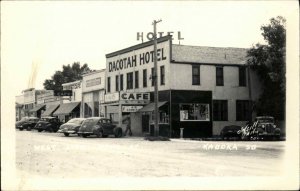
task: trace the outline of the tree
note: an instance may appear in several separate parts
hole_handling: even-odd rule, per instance
[[[285,72],[286,62],[285,64],[286,40],[285,19],[279,15],[278,17],[270,19],[270,24],[261,26],[262,35],[267,43],[267,45],[257,44],[251,48],[248,52],[247,57],[248,57],[247,62],[250,66],[258,75],[262,83],[263,87],[263,91],[259,99],[255,104],[256,106],[256,110],[258,115],[271,115],[280,120],[284,119],[285,109],[285,82],[286,84]]]
[[[43,84],[45,89],[50,90],[62,90],[62,86],[63,85],[61,84],[83,79],[81,75],[87,72],[91,71],[88,66],[89,65],[85,64],[82,66],[81,67],[79,62],[74,62],[71,67],[70,64],[66,65],[63,65],[62,70],[63,71],[56,71],[52,77],[50,78],[52,79],[46,79]]]

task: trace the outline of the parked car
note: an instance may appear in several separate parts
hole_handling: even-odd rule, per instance
[[[57,132],[57,131],[59,128],[61,124],[59,120],[57,118],[53,117],[44,117],[42,118],[41,118],[35,126],[34,129],[38,130],[38,132],[45,131],[53,132]]]
[[[266,139],[270,138],[279,140],[281,135],[281,131],[280,128],[277,127],[274,122],[274,117],[268,116],[259,116],[255,118],[254,126],[256,127],[257,134],[257,138],[260,139]]]
[[[227,139],[229,140],[230,138],[241,139],[242,137],[243,136],[239,133],[241,129],[241,126],[234,125],[231,125],[227,126],[223,127],[223,128],[220,133],[220,136],[223,140]]]
[[[60,126],[58,131],[59,133],[63,133],[65,136],[69,136],[71,134],[77,134],[78,131],[81,125],[85,119],[86,118],[74,118],[72,119]]]
[[[16,122],[16,128],[17,128],[22,131],[24,129],[31,130],[33,127],[34,129],[34,127],[39,120],[39,118],[35,117],[25,117],[20,120],[21,121]]]
[[[95,135],[98,137],[106,137],[109,135],[113,135],[116,137],[122,137],[123,133],[122,130],[122,128],[118,127],[112,123],[110,119],[99,117],[90,117],[92,118],[87,118],[82,124],[80,128],[79,127],[78,135],[81,135],[82,137],[86,137],[90,135]]]

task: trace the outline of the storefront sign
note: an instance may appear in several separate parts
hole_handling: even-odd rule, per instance
[[[122,93],[120,96],[121,100],[150,100],[150,93]]]
[[[122,58],[111,62],[109,62],[108,69],[109,69],[108,71],[110,72],[122,70],[127,68],[136,67],[138,63],[140,65],[151,63],[154,61],[154,50],[150,51],[129,57]],[[160,48],[162,49],[157,49],[157,61],[165,60],[167,59],[166,54],[164,51],[164,48]]]
[[[98,78],[92,79],[86,81],[86,87],[89,87],[101,84],[101,79],[99,76]]]
[[[81,88],[81,82],[79,81],[80,82],[75,82],[71,84],[65,85],[63,83],[63,90],[68,90],[77,89]]]
[[[138,42],[139,40],[143,40],[141,41],[143,42],[145,36],[148,40],[153,40],[154,34],[153,32],[144,33],[142,32],[137,32],[137,38]],[[159,38],[164,36],[162,35],[171,35],[173,36],[172,39],[173,41],[174,39],[173,37],[175,36],[174,33],[175,32],[157,32],[157,37]],[[177,39],[180,40],[184,40],[184,38],[182,38],[181,33],[179,30],[177,33]]]
[[[116,93],[106,94],[105,93],[104,99],[105,103],[119,101],[119,94],[117,91]]]
[[[73,92],[72,94],[72,90],[54,90],[54,96],[72,96]]]
[[[136,112],[144,107],[142,106],[122,106],[122,112]]]

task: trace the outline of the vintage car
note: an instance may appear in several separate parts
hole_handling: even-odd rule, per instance
[[[256,127],[257,137],[257,139],[268,139],[270,138],[279,140],[281,135],[281,131],[274,123],[274,117],[268,116],[259,116],[255,118],[255,121],[253,125]]]
[[[59,128],[61,124],[59,120],[60,119],[58,119],[54,117],[42,117],[35,126],[34,129],[38,130],[38,132],[45,131],[53,132],[57,132],[57,131]]]
[[[222,140],[228,139],[228,140],[232,138],[235,139],[241,139],[242,137],[242,135],[238,132],[241,130],[241,126],[234,125],[231,125],[227,126],[223,127],[223,128],[220,133],[220,138],[221,136]]]
[[[79,129],[78,134],[79,136],[86,137],[91,135],[95,135],[98,137],[106,137],[109,135],[113,135],[116,137],[122,137],[123,134],[122,129],[123,128],[117,127],[112,123],[110,119],[99,117],[90,117],[92,118],[88,118],[84,121]]]
[[[62,133],[66,136],[69,136],[71,134],[77,134],[78,131],[81,125],[85,119],[86,118],[74,118],[70,120],[66,123],[65,123],[59,127],[58,133]]]
[[[16,122],[16,128],[17,128],[22,131],[24,129],[31,130],[36,124],[39,120],[39,118],[35,117],[25,117],[20,120],[21,121]]]

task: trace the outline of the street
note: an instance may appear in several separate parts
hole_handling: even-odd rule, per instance
[[[44,177],[67,178],[124,177],[182,177],[180,176],[195,177],[234,176],[276,176],[282,173],[283,158],[285,146],[285,142],[270,142],[216,141],[196,141],[173,139],[170,141],[147,141],[140,137],[130,137],[116,138],[112,137],[104,138],[100,138],[92,137],[84,138],[76,136],[64,137],[63,134],[32,131],[22,131],[16,130],[16,162],[17,174],[23,177],[27,175]]]

